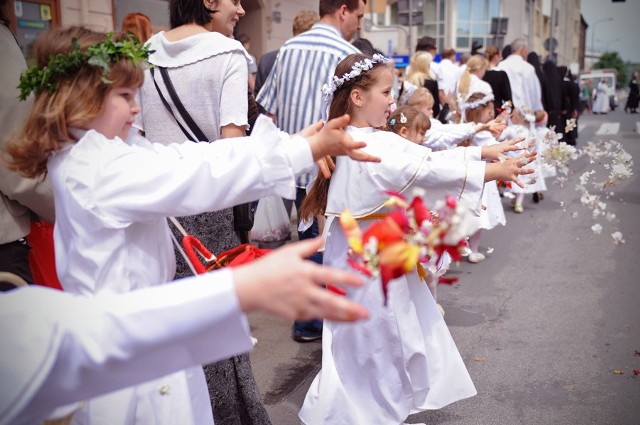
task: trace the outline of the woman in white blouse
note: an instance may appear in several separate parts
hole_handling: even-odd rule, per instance
[[[247,100],[249,55],[239,42],[231,38],[236,24],[245,13],[238,0],[172,0],[169,5],[171,30],[154,35],[148,42],[154,52],[149,60],[153,65],[166,67],[176,93],[188,113],[210,143],[223,138],[245,136],[248,121],[248,107]],[[246,424],[270,424],[269,418],[264,407],[251,370],[249,356],[245,354],[204,367],[206,373],[216,424],[237,424],[243,418],[251,418]],[[166,144],[176,140],[184,140],[185,136],[176,120],[189,132],[189,127],[183,121],[168,92],[160,73],[156,70],[153,75],[147,70],[140,94],[141,111],[139,123],[147,138],[153,142]],[[197,237],[215,254],[239,245],[241,241],[235,231],[233,209],[228,209],[178,219],[187,232]],[[188,276],[191,272],[183,259],[178,254],[176,277]],[[160,90],[171,108],[173,115],[164,106],[158,91]]]

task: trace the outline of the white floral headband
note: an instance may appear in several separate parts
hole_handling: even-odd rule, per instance
[[[465,111],[470,109],[474,109],[480,106],[485,105],[494,100],[494,96],[493,93],[486,93],[482,98],[469,102],[465,100],[458,94],[458,105],[461,111],[461,116],[464,122],[465,118]]]
[[[326,115],[328,115],[328,107],[332,101],[334,92],[348,81],[352,80],[360,76],[365,71],[371,70],[376,63],[388,63],[389,59],[378,53],[376,53],[370,58],[366,58],[353,64],[351,72],[346,73],[341,77],[334,76],[330,82],[322,86],[322,107],[323,119],[326,119]]]

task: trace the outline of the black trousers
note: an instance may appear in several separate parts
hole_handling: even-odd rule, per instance
[[[0,271],[9,272],[14,273],[30,283],[34,281],[32,276],[28,258],[29,252],[31,248],[25,239],[21,239],[16,241],[3,244],[0,245]],[[14,288],[13,285],[5,284],[4,282],[0,282],[0,290],[3,291]]]

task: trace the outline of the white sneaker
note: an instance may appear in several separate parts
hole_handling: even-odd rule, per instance
[[[469,254],[468,259],[469,262],[472,263],[478,263],[484,260],[486,258],[485,257],[482,253],[476,252],[477,253],[473,253]]]

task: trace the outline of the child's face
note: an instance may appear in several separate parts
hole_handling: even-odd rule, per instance
[[[111,140],[117,136],[126,141],[135,116],[140,110],[135,100],[136,87],[115,87],[108,92],[103,104],[103,109],[101,114],[86,124],[87,129],[94,129]]]
[[[432,102],[424,102],[426,103],[423,103],[418,107],[428,118],[432,118],[433,114],[433,109],[434,103]]]
[[[356,109],[354,116],[367,125],[373,127],[380,127],[384,126],[391,111],[391,106],[394,102],[391,91],[393,82],[393,77],[392,72],[386,68],[380,71],[376,83],[367,91],[363,93],[362,100],[363,98],[362,106]]]
[[[484,106],[480,116],[480,123],[486,123],[492,120],[495,116],[494,106],[493,102],[489,102],[486,106]]]
[[[418,130],[414,128],[412,128],[412,129],[408,131],[406,136],[404,136],[406,139],[412,142],[417,144],[421,144],[424,143],[425,139],[425,133]]]

